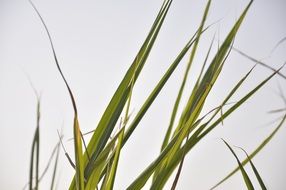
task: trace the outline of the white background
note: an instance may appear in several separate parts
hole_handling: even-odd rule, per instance
[[[54,146],[58,140],[56,130],[63,128],[65,137],[64,142],[73,159],[73,143],[67,140],[72,134],[73,111],[67,91],[55,65],[47,36],[41,23],[28,1],[18,0],[0,0],[0,161],[0,189],[20,189],[28,182],[30,154],[36,119],[36,98],[27,78],[28,74],[36,89],[42,94],[41,109],[41,134],[40,171],[44,168]],[[45,20],[52,36],[60,64],[76,98],[81,128],[84,133],[95,128],[105,108],[144,40],[161,5],[162,1],[145,0],[99,1],[91,0],[79,1],[71,0],[51,1],[35,0],[34,2]],[[275,77],[252,98],[200,143],[186,157],[183,170],[177,189],[183,190],[194,189],[208,189],[224,176],[236,165],[236,161],[219,138],[225,138],[230,144],[243,147],[250,153],[273,129],[278,123],[268,123],[283,115],[266,113],[271,110],[285,107],[279,95],[279,84],[286,95],[286,81],[279,77]],[[182,62],[160,94],[122,151],[114,189],[125,189],[158,154],[168,124],[171,111],[187,61],[187,57]],[[133,117],[152,89],[190,37],[194,34],[201,20],[206,1],[178,0],[173,2],[159,36],[135,87],[131,107],[134,112]],[[281,44],[275,51],[271,53],[277,42],[286,36],[286,4],[284,0],[257,0],[253,4],[236,38],[234,46],[256,58],[265,62],[275,68],[279,68],[285,61],[285,43]],[[189,78],[184,98],[184,103],[191,90],[212,38],[216,33],[216,43],[224,38],[248,2],[244,0],[213,0],[208,18],[207,24],[222,19],[203,36]],[[285,124],[282,129],[259,155],[253,159],[268,188],[276,190],[286,189],[285,178],[286,172],[285,135]],[[233,85],[255,64],[233,51],[208,99],[204,113],[220,104]],[[258,65],[245,84],[231,101],[236,101],[272,72]],[[61,153],[58,178],[59,189],[67,189],[74,171]],[[221,189],[245,189],[242,177],[239,173],[218,188]],[[40,183],[42,189],[49,189],[51,172]],[[250,168],[246,167],[252,179],[256,181]],[[240,158],[245,158],[241,151],[236,150]],[[285,67],[281,72],[286,74]]]

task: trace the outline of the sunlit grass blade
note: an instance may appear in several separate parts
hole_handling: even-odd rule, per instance
[[[239,147],[237,148],[239,148],[246,154],[248,161],[249,161],[253,171],[254,172],[257,179],[259,183],[262,190],[266,190],[267,189],[260,175],[255,166],[250,158],[248,154],[243,148]]]
[[[124,128],[120,133],[118,139],[118,140],[114,157],[112,163],[110,171],[106,177],[106,182],[103,187],[102,189],[104,190],[107,189],[113,189],[115,179],[117,168],[118,163],[119,159],[120,153],[121,148],[124,135]]]
[[[205,22],[207,18],[208,12],[211,4],[211,0],[209,0],[206,6],[197,34],[190,56],[183,78],[181,85],[179,89],[178,93],[173,109],[171,116],[170,122],[165,136],[160,151],[162,151],[166,146],[169,141],[173,127],[177,112],[181,99],[185,86],[189,73],[189,72],[195,56],[199,42],[204,26]],[[155,172],[153,176],[153,181],[155,180],[158,174],[159,173],[160,173],[160,166]],[[163,167],[164,163],[163,165],[161,167]]]
[[[239,168],[243,176],[243,178],[248,189],[249,190],[254,190],[253,184],[252,183],[249,177],[244,169],[242,164],[241,163],[239,159],[232,148],[230,146],[224,139],[222,139],[223,141],[232,153],[236,160],[239,166]]]
[[[254,158],[271,140],[275,135],[278,131],[283,125],[286,119],[286,115],[285,114],[281,121],[278,125],[268,137],[264,139],[264,140],[249,156],[250,159]],[[238,167],[233,170],[225,177],[221,180],[215,185],[210,189],[214,189],[220,185],[236,173],[239,169]],[[244,159],[246,160],[242,161],[242,165],[246,165],[244,164],[248,163],[249,159]]]
[[[96,188],[100,180],[106,172],[106,168],[108,164],[112,159],[114,155],[114,149],[116,141],[117,140],[119,135],[123,129],[120,129],[118,133],[114,136],[105,148],[100,154],[96,160],[96,161],[94,164],[95,166],[93,171],[86,184],[86,188],[87,190],[91,189],[91,190]]]
[[[204,14],[199,28],[197,34],[194,44],[185,72],[180,88],[174,105],[172,113],[171,118],[168,129],[162,144],[161,150],[163,150],[167,144],[170,138],[171,133],[174,123],[175,118],[177,113],[177,111],[184,89],[189,73],[190,69],[194,59],[199,42],[204,26],[208,13],[211,2],[211,0],[209,0],[206,6]]]

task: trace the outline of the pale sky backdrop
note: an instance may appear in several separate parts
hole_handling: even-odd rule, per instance
[[[43,27],[31,6],[26,0],[0,0],[0,160],[0,189],[20,190],[28,182],[31,143],[35,128],[36,116],[36,98],[28,81],[26,74],[30,77],[36,89],[42,93],[40,170],[42,171],[58,138],[56,131],[63,126],[65,138],[64,143],[73,159],[73,143],[66,140],[72,136],[73,112],[69,96],[55,65],[48,39]],[[81,128],[84,133],[95,128],[103,112],[124,74],[134,58],[149,30],[161,5],[162,0],[83,0],[34,0],[48,27],[52,36],[60,64],[77,100]],[[273,129],[278,123],[270,123],[283,114],[268,114],[269,110],[286,107],[279,96],[279,84],[286,95],[286,81],[276,76],[252,98],[215,130],[186,156],[181,178],[177,190],[201,190],[208,189],[229,172],[237,163],[220,138],[225,138],[230,144],[243,147],[250,153]],[[123,149],[119,163],[118,175],[115,182],[115,190],[125,189],[158,154],[169,120],[172,108],[187,60],[184,59]],[[206,1],[184,0],[174,0],[161,31],[140,78],[135,87],[131,108],[136,113],[152,89],[179,52],[198,27]],[[255,0],[236,38],[234,46],[256,58],[265,62],[275,68],[280,67],[285,61],[286,42],[282,44],[271,54],[277,42],[286,36],[286,0]],[[248,2],[247,0],[213,0],[207,22],[209,24],[222,18],[219,23],[213,26],[202,38],[185,93],[184,102],[189,94],[212,38],[217,33],[216,41],[223,39]],[[285,125],[260,154],[253,160],[270,190],[286,190],[286,167],[285,138]],[[232,52],[207,102],[204,112],[219,105],[234,84],[255,64],[236,53]],[[258,65],[242,88],[231,101],[236,101],[272,72]],[[65,157],[61,153],[58,178],[59,189],[67,189],[74,172]],[[240,172],[217,189],[246,189],[242,177]],[[42,189],[49,189],[51,174],[50,171],[40,184]],[[252,178],[256,181],[250,168],[246,167]],[[242,152],[236,149],[237,154],[244,159]],[[285,67],[281,72],[286,74]]]

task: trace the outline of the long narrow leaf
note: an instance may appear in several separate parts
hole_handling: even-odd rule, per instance
[[[259,183],[262,190],[266,190],[267,189],[260,175],[255,166],[250,158],[248,154],[243,148],[239,147],[237,148],[239,148],[246,154],[248,161],[249,161],[253,171],[254,171],[256,177]]]
[[[243,176],[243,178],[248,189],[249,190],[254,190],[253,184],[252,183],[249,177],[243,167],[239,159],[232,148],[230,146],[226,141],[222,139],[223,141],[232,153],[236,160],[239,166],[239,168]]]
[[[286,119],[286,115],[285,114],[281,121],[278,125],[268,137],[264,139],[262,143],[252,152],[249,156],[250,159],[254,158],[264,147],[268,144],[278,131],[283,125]],[[220,185],[236,173],[239,169],[237,168],[235,168],[225,177],[221,180],[215,185],[210,189],[214,189]],[[242,165],[244,165],[248,163],[249,159],[245,159],[242,163]]]

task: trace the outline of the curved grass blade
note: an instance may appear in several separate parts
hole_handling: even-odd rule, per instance
[[[242,150],[246,155],[248,160],[249,161],[253,171],[254,171],[254,172],[259,183],[262,190],[266,190],[267,189],[260,175],[255,166],[251,160],[248,154],[243,148],[239,147],[236,147]]]
[[[69,93],[69,94],[72,104],[74,111],[74,127],[73,125],[74,136],[75,142],[74,140],[75,157],[76,165],[75,163],[76,169],[76,181],[77,189],[82,190],[84,189],[84,166],[82,148],[82,144],[81,140],[82,136],[80,130],[78,119],[77,109],[75,99],[67,81],[63,73],[59,64],[55,50],[51,36],[47,27],[42,17],[36,7],[31,0],[29,0],[30,3],[40,19],[43,25],[48,36],[49,40],[52,50],[55,62],[58,70],[64,82]]]
[[[268,137],[253,151],[249,156],[250,159],[254,158],[271,140],[275,135],[284,123],[286,119],[286,115],[284,115],[283,119],[281,121],[278,125]],[[210,189],[214,189],[216,188],[232,176],[239,170],[239,168],[235,168],[235,169],[231,171],[228,175],[221,180],[215,185]],[[249,159],[245,159],[242,163],[242,165],[246,165],[244,164],[248,163]]]
[[[222,139],[223,141],[232,153],[236,160],[239,166],[239,168],[242,174],[246,185],[248,189],[249,190],[254,190],[253,184],[252,183],[242,165],[239,159],[232,148],[230,146],[224,139]]]

